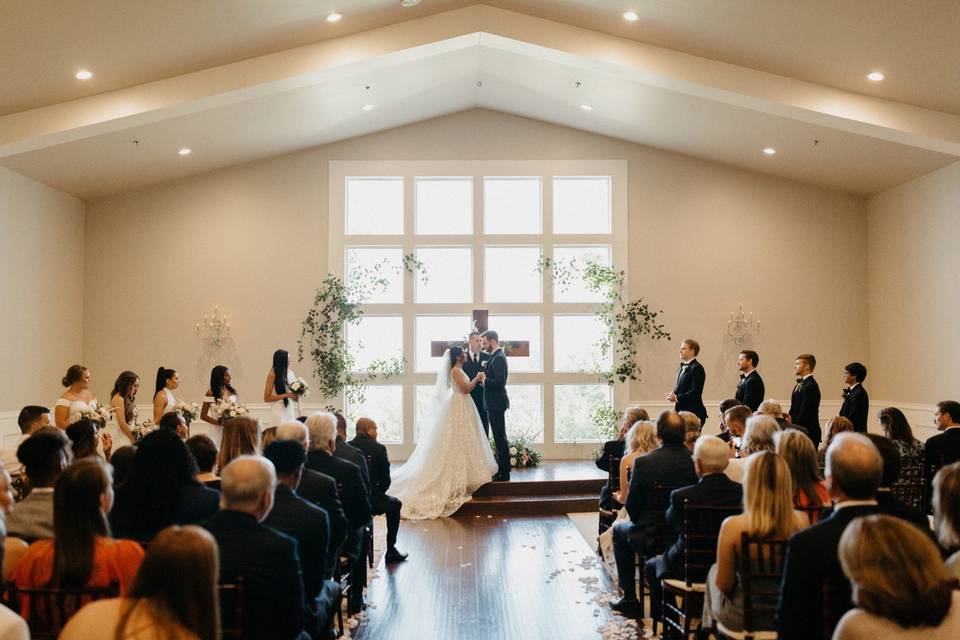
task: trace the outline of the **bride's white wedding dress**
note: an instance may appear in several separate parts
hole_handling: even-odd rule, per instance
[[[458,368],[451,371],[448,364],[438,377],[434,409],[428,428],[420,435],[419,442],[411,456],[394,475],[389,493],[403,502],[401,514],[403,518],[415,520],[439,518],[451,515],[471,498],[474,491],[491,480],[498,468],[483,429],[477,409],[470,395],[462,392],[455,382],[451,383],[453,376],[461,376],[464,382],[470,382],[465,373]],[[449,355],[445,354],[445,362],[449,364]]]

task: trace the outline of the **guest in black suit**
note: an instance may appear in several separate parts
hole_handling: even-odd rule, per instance
[[[333,612],[339,604],[340,590],[338,583],[332,581],[327,561],[330,530],[328,513],[298,496],[296,490],[306,458],[305,450],[296,442],[289,440],[275,440],[266,447],[263,456],[274,464],[277,476],[273,508],[262,523],[296,539],[303,576],[303,584],[311,636],[318,637],[331,628]]]
[[[731,434],[727,426],[725,415],[728,410],[736,406],[742,405],[741,401],[734,399],[726,399],[721,402],[719,406],[719,419],[718,424],[720,431],[717,435],[720,439],[727,443],[729,443],[731,439]]]
[[[697,484],[677,489],[670,494],[670,506],[666,513],[666,521],[680,532],[677,542],[664,553],[646,561],[645,568],[647,583],[650,587],[651,617],[655,620],[660,620],[662,593],[661,579],[683,577],[686,540],[683,533],[684,523],[684,505],[739,506],[742,502],[743,494],[742,485],[730,480],[724,472],[729,460],[729,448],[722,440],[713,436],[701,436],[696,442],[692,456],[696,474],[699,479]],[[719,532],[721,521],[717,519],[715,533]]]
[[[347,432],[347,424],[346,420],[342,414],[335,412],[337,430],[336,447],[333,453],[334,456],[351,462],[360,468],[362,479],[368,498],[372,498],[372,485],[368,465],[364,454],[360,451],[346,442]]]
[[[372,487],[371,507],[374,515],[385,514],[387,525],[387,550],[384,557],[387,563],[403,562],[408,557],[396,549],[402,503],[399,499],[385,494],[391,485],[390,463],[386,447],[377,441],[378,428],[376,422],[368,418],[359,418],[356,423],[356,436],[349,444],[358,450],[372,462],[370,470]]]
[[[481,350],[482,341],[479,332],[473,331],[468,335],[468,352],[462,366],[463,370],[472,381],[478,373],[485,370],[485,363],[489,360],[489,355]],[[478,411],[485,433],[489,438],[489,421],[484,401],[484,389],[480,384],[471,389],[470,395]]]
[[[612,499],[612,489],[610,485],[610,458],[620,459],[624,456],[625,448],[625,435],[635,422],[642,420],[649,420],[649,416],[646,410],[636,405],[630,405],[624,411],[616,439],[605,442],[599,455],[595,461],[596,467],[608,473],[607,480],[600,492],[599,508],[607,510],[619,509],[621,505]],[[618,473],[618,467],[613,473]]]
[[[675,412],[688,411],[696,415],[703,425],[706,421],[707,413],[702,401],[702,395],[706,377],[704,368],[696,359],[700,350],[699,343],[695,340],[688,338],[682,342],[679,353],[681,360],[673,392],[666,394],[666,399],[670,402],[675,402]]]
[[[238,577],[243,577],[243,637],[252,640],[267,638],[286,639],[306,637],[304,633],[306,614],[301,569],[296,540],[262,524],[273,505],[276,476],[272,463],[262,457],[243,455],[234,459],[222,471],[221,511],[200,524],[215,537],[219,550],[221,583],[235,583]]]
[[[782,640],[828,637],[840,616],[852,607],[849,584],[842,571],[837,552],[839,541],[847,525],[857,517],[877,513],[879,509],[875,497],[882,477],[883,461],[875,446],[863,434],[841,433],[836,437],[827,453],[826,483],[835,507],[829,517],[821,517],[818,523],[793,535],[789,540],[778,608],[778,633]],[[831,619],[829,629],[824,629],[821,591],[825,580],[834,588],[829,601]]]
[[[508,439],[506,435],[505,414],[510,405],[506,387],[508,376],[508,365],[506,356],[499,344],[499,337],[497,331],[487,330],[481,336],[483,347],[490,355],[484,370],[487,376],[482,384],[484,391],[484,401],[495,444],[498,473],[492,478],[496,481],[509,481],[511,470]]]
[[[642,603],[637,599],[635,553],[652,557],[654,540],[653,487],[657,484],[679,488],[695,484],[697,479],[690,451],[684,447],[685,427],[679,415],[672,411],[665,411],[658,418],[657,429],[660,434],[661,447],[636,459],[632,472],[625,506],[630,517],[629,522],[620,522],[614,526],[613,545],[620,585],[624,596],[610,606],[630,617],[642,617]]]
[[[949,400],[940,402],[936,405],[935,420],[938,430],[942,432],[926,440],[924,453],[924,466],[928,487],[936,471],[943,466],[960,460],[960,403]]]
[[[739,353],[737,365],[740,372],[740,381],[736,390],[735,398],[741,403],[749,407],[753,411],[757,410],[765,395],[765,389],[763,381],[760,375],[756,370],[759,362],[759,356],[755,351],[745,350]]]
[[[792,424],[804,427],[808,435],[814,443],[815,447],[819,447],[821,440],[821,429],[819,419],[819,410],[821,395],[818,384],[812,375],[816,365],[816,358],[811,354],[800,354],[795,361],[795,373],[797,377],[797,383],[793,391],[789,413]]]
[[[296,489],[298,496],[321,508],[327,513],[330,523],[330,540],[328,554],[328,570],[332,572],[347,534],[348,522],[338,492],[336,481],[330,476],[305,467],[301,471],[300,482]],[[306,453],[309,449],[309,433],[306,425],[299,421],[280,424],[277,428],[276,441],[295,441]]]
[[[844,382],[849,387],[843,391],[843,403],[838,415],[850,419],[854,426],[855,432],[866,433],[869,410],[869,397],[866,390],[862,384],[867,374],[866,366],[858,362],[852,362],[845,367]]]

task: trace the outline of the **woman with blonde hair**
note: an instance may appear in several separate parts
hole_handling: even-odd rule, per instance
[[[854,431],[854,427],[851,421],[847,418],[840,416],[834,416],[828,420],[825,428],[826,436],[817,454],[819,467],[825,467],[825,458],[827,450],[836,436],[840,433],[850,431]]]
[[[940,553],[935,544],[915,526],[898,518],[884,515],[874,515],[855,519],[846,528],[840,539],[838,550],[841,566],[852,586],[852,599],[857,608],[849,611],[842,617],[834,632],[833,640],[936,640],[960,637],[960,592],[956,591],[957,581],[943,565]]]
[[[218,458],[218,469],[223,470],[233,459],[242,455],[260,455],[260,429],[258,421],[249,417],[237,417],[229,420],[224,424],[221,443]]]
[[[634,423],[626,435],[625,455],[621,458],[619,471],[620,477],[620,491],[614,494],[615,499],[622,504],[625,504],[629,484],[628,473],[637,458],[650,452],[658,446],[658,441],[656,435],[656,425],[653,421],[641,420]]]
[[[596,466],[603,471],[609,473],[617,470],[610,468],[610,459],[622,459],[625,453],[625,438],[628,431],[637,421],[650,419],[647,411],[637,405],[629,405],[623,412],[616,437],[612,440],[605,442],[595,462]],[[605,510],[612,510],[620,506],[613,503],[612,489],[609,476],[600,493],[599,508]]]
[[[218,546],[212,535],[200,526],[171,526],[159,533],[151,544],[127,597],[96,601],[82,608],[69,622],[60,636],[61,640],[110,640],[126,638],[192,640],[217,640],[220,636],[218,584],[219,574]]]
[[[725,471],[726,475],[733,481],[742,483],[743,479],[746,459],[751,455],[758,452],[775,450],[774,436],[779,430],[779,426],[774,417],[766,415],[754,415],[747,419],[740,450],[741,457],[731,459]]]
[[[946,566],[956,577],[960,579],[960,462],[942,467],[936,474],[933,480],[933,494],[934,529],[941,549],[949,556],[946,561]]]
[[[794,485],[794,504],[797,509],[810,509],[809,518],[811,524],[817,522],[819,515],[811,510],[817,507],[824,507],[830,504],[829,495],[818,468],[815,448],[808,436],[794,429],[789,429],[775,434],[776,453],[783,458],[791,472]]]
[[[792,476],[786,462],[772,451],[760,451],[746,459],[744,480],[743,513],[725,519],[718,535],[717,560],[708,573],[703,616],[704,627],[713,625],[714,619],[731,631],[743,631],[743,594],[738,573],[741,552],[741,537],[744,532],[751,537],[769,540],[785,540],[807,524],[803,515],[794,510]],[[775,629],[775,620],[771,617],[754,619],[751,631]],[[779,589],[779,584],[772,584],[771,589]]]

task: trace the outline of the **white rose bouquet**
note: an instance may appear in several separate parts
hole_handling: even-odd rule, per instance
[[[298,377],[289,385],[292,392],[297,394],[299,400],[300,399],[308,396],[310,392],[309,386],[303,377]]]
[[[153,421],[150,418],[136,424],[132,430],[134,441],[139,441],[145,437],[148,434],[157,428]]]
[[[193,403],[186,403],[182,401],[178,401],[174,407],[174,411],[180,414],[188,425],[198,417],[200,409],[199,404],[195,402]]]
[[[222,425],[231,419],[249,415],[249,410],[242,404],[236,402],[220,400],[210,408],[210,414]]]
[[[88,419],[91,422],[99,429],[103,429],[112,417],[112,410],[103,407],[97,403],[95,403],[90,407],[82,409],[79,417]]]

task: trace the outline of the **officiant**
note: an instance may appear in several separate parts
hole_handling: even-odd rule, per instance
[[[484,363],[488,360],[489,355],[481,350],[481,339],[479,331],[472,331],[468,337],[468,350],[467,357],[462,366],[463,370],[471,380],[484,368]],[[484,391],[482,386],[478,385],[470,392],[473,401],[478,410],[485,434],[489,437],[489,421],[485,408],[483,395]]]

